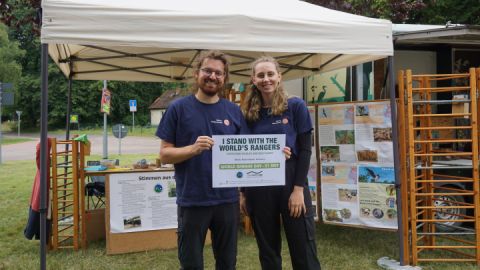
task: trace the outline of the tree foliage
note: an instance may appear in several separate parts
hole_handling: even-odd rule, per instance
[[[307,0],[307,2],[333,9],[355,14],[371,17],[388,19],[395,23],[413,22],[416,20],[415,16],[419,10],[426,8],[426,5],[423,0]]]
[[[40,111],[40,68],[39,15],[40,0],[0,0],[0,21],[9,26],[9,33],[11,38],[18,41],[19,45],[25,52],[17,61],[23,69],[23,76],[19,78],[16,109],[23,111],[22,124],[27,127],[38,127]],[[185,86],[184,84],[166,83],[112,82],[108,82],[108,87],[112,93],[112,111],[108,122],[117,122],[130,123],[132,118],[127,101],[133,98],[137,100],[136,124],[144,125],[150,123],[148,106],[165,90]],[[99,125],[104,122],[100,110],[101,90],[104,82],[96,81],[72,81],[72,113],[79,115],[80,125]],[[68,89],[68,81],[55,64],[51,63],[49,67],[49,127],[65,127],[66,120]]]
[[[21,78],[22,71],[22,67],[18,62],[23,56],[25,52],[19,48],[18,42],[11,41],[8,36],[7,30],[6,26],[0,23],[0,82],[5,83],[12,83],[14,86],[13,91],[18,90],[18,83]],[[11,106],[2,106],[2,109],[5,113],[2,114],[2,118],[9,119],[13,117],[15,109]]]
[[[418,15],[419,19],[422,23],[435,24],[445,24],[448,22],[455,24],[469,24],[471,25],[476,24],[476,25],[480,24],[480,0],[427,0],[426,3],[428,8],[421,10]]]

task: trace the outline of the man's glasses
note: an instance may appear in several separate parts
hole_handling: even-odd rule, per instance
[[[225,75],[225,73],[221,71],[218,71],[206,68],[201,68],[203,69],[200,69],[205,75],[210,76],[214,73],[217,78],[223,78]]]

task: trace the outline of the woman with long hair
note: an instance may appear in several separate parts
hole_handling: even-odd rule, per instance
[[[280,65],[273,57],[263,56],[252,63],[252,86],[241,106],[242,111],[253,134],[286,134],[286,145],[291,151],[291,156],[286,162],[286,182],[284,186],[249,187],[242,189],[240,201],[241,210],[251,218],[259,250],[259,257],[262,268],[270,270],[282,269],[281,246],[281,231],[280,224],[283,224],[290,252],[292,267],[299,270],[320,269],[320,263],[317,257],[315,238],[314,212],[308,187],[307,175],[310,163],[312,135],[312,125],[309,113],[304,101],[296,97],[289,97],[283,88],[281,81]]]

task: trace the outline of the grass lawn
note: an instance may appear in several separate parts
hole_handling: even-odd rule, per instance
[[[3,145],[14,144],[29,141],[33,140],[32,139],[26,138],[7,137],[3,136],[2,139],[1,144]]]
[[[23,231],[27,218],[29,201],[33,179],[35,174],[35,162],[31,161],[18,161],[6,162],[0,166],[0,269],[39,269],[39,242],[26,240],[23,235]],[[319,256],[324,270],[369,270],[380,269],[376,263],[377,259],[384,256],[398,258],[398,243],[396,233],[376,230],[368,230],[320,224],[317,227],[317,242]],[[47,253],[47,269],[179,269],[176,250],[163,251],[159,250],[119,255],[105,255],[105,241],[101,241],[90,244],[88,249],[76,252],[71,250],[63,250]],[[260,269],[258,261],[258,252],[254,238],[240,233],[238,244],[238,256],[237,269]],[[423,269],[430,270],[469,270],[478,269],[472,264],[422,264]],[[135,155],[121,155],[121,165],[131,164],[143,157],[153,161],[156,156]],[[214,269],[214,262],[211,249],[208,245],[204,250],[205,258],[205,269]],[[283,245],[284,269],[291,269],[286,241]],[[99,156],[93,156],[88,159],[99,160]]]

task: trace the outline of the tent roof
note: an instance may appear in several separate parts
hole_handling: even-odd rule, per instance
[[[144,0],[43,0],[43,16],[41,42],[49,44],[49,54],[66,75],[78,80],[175,81],[191,78],[191,67],[201,50],[215,49],[224,51],[232,57],[231,81],[246,82],[250,80],[249,63],[255,58],[263,54],[273,55],[281,62],[284,79],[304,77],[314,72],[331,70],[393,55],[391,21],[368,18],[332,10],[296,0],[245,0],[241,1],[207,0],[203,1],[193,0],[160,1]]]

